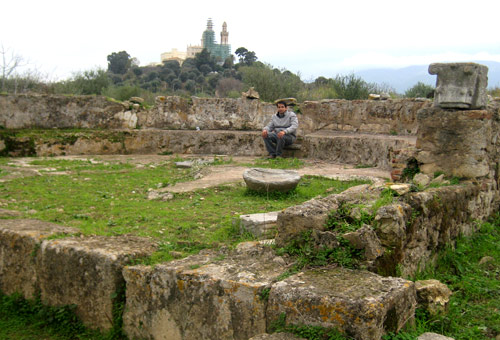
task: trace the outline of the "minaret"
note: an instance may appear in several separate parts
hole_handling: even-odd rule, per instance
[[[222,26],[221,37],[221,45],[227,45],[228,43],[228,36],[227,25],[225,21]]]

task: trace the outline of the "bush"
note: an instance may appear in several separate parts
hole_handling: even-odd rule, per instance
[[[435,89],[433,86],[419,82],[418,83],[406,91],[404,96],[407,98],[415,98],[419,97],[426,98],[430,97],[433,92]]]

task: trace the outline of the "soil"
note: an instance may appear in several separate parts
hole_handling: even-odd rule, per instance
[[[232,163],[218,166],[203,167],[196,180],[182,183],[162,189],[160,191],[179,192],[187,192],[219,185],[243,181],[243,174],[258,157],[236,157],[231,157]],[[346,180],[356,178],[369,179],[376,182],[383,181],[390,178],[389,171],[377,168],[356,168],[351,165],[339,164],[318,160],[303,159],[305,166],[296,170],[301,175],[315,175]],[[132,163],[138,166],[155,165],[172,160],[174,156],[164,155],[96,155],[92,156],[87,155],[83,156],[65,156],[53,157],[49,159],[83,160],[89,160],[95,162],[113,162]],[[0,178],[0,182],[20,177],[47,175],[59,175],[68,173],[55,171],[45,172],[39,170],[52,170],[45,167],[29,164],[36,159],[40,158],[12,158],[9,164],[0,168],[9,172]],[[215,156],[201,155],[180,156],[185,160],[213,160]],[[221,159],[230,158],[227,156],[216,156]],[[175,159],[180,157],[176,154]]]

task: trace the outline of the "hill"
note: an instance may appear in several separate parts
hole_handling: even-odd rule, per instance
[[[397,69],[385,68],[370,69],[356,72],[354,74],[366,81],[381,84],[386,84],[394,88],[399,93],[403,93],[408,89],[415,85],[419,81],[430,85],[435,86],[436,82],[436,76],[428,74],[428,69],[429,65],[415,65]],[[489,68],[488,75],[488,88],[500,87],[500,63],[492,61],[473,61],[473,62],[487,66]]]

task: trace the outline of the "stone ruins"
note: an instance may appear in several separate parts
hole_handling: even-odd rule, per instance
[[[154,253],[157,244],[151,239],[130,236],[102,237],[82,237],[75,229],[40,221],[21,219],[0,219],[0,290],[5,294],[19,292],[26,298],[40,297],[45,304],[56,306],[75,303],[78,316],[89,327],[102,330],[113,328],[113,311],[118,302],[124,304],[123,329],[130,339],[281,339],[283,335],[265,335],[283,315],[285,323],[333,327],[359,340],[379,340],[385,333],[398,331],[413,318],[417,303],[430,304],[432,310],[443,309],[450,292],[433,282],[415,283],[406,279],[420,268],[433,264],[438,250],[454,242],[459,235],[473,233],[479,224],[498,211],[499,203],[500,100],[486,98],[487,68],[476,64],[431,64],[429,72],[437,75],[436,99],[338,100],[299,103],[296,107],[300,123],[298,148],[286,152],[296,157],[322,159],[345,164],[374,166],[390,172],[393,183],[366,184],[273,213],[276,239],[242,243],[235,249],[205,250],[196,255],[153,266],[132,265],[134,259]],[[156,154],[165,152],[189,154],[266,155],[259,131],[274,110],[274,105],[244,96],[240,99],[159,97],[151,108],[129,102],[121,103],[94,96],[0,95],[0,154],[5,156],[101,154]],[[276,254],[271,244],[284,246],[309,231],[314,247],[339,247],[336,231],[325,227],[329,214],[349,206],[372,207],[385,189],[399,193],[392,202],[379,208],[371,224],[341,235],[363,254],[363,271],[334,267],[310,269],[286,276],[287,259]],[[437,173],[461,179],[458,185],[430,185],[430,180],[445,184],[442,177],[433,179]],[[51,134],[16,135],[16,129],[53,129]],[[421,174],[412,182],[411,177],[418,170]],[[363,211],[353,209],[353,219]],[[79,128],[76,133],[65,128]]]

